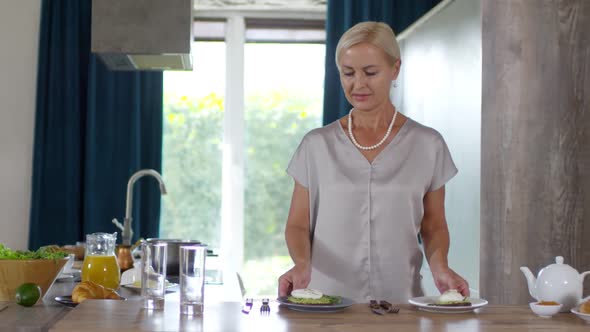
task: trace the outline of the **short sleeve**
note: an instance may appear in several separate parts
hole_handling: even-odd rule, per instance
[[[304,138],[296,150],[286,170],[289,175],[296,181],[304,187],[308,188],[309,184],[308,177],[308,161],[307,140],[305,136]]]
[[[428,192],[434,191],[440,189],[444,185],[452,178],[456,175],[458,171],[453,161],[449,150],[447,145],[444,140],[439,134],[435,143],[435,151],[436,155],[432,178]]]

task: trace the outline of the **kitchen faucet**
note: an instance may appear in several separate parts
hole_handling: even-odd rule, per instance
[[[116,227],[122,228],[122,244],[127,246],[131,245],[132,232],[131,228],[132,216],[133,190],[133,186],[137,180],[144,176],[153,176],[159,183],[159,187],[162,195],[165,195],[167,193],[165,185],[161,176],[158,172],[152,169],[144,169],[138,171],[131,176],[128,182],[127,188],[126,203],[126,210],[124,222],[123,226],[115,219],[113,219],[113,223],[118,226]]]

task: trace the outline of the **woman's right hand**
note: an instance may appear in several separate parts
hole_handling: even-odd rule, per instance
[[[279,288],[278,292],[280,297],[287,296],[295,289],[300,289],[305,288],[309,285],[311,278],[311,266],[304,264],[298,264],[289,270],[279,277]]]

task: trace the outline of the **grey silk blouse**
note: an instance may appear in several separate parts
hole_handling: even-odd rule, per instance
[[[455,166],[447,146],[442,137],[436,130],[422,125],[408,118],[394,138],[370,164],[353,144],[338,121],[309,132],[303,139],[293,156],[287,171],[298,183],[307,188],[309,193],[311,254],[312,275],[309,287],[321,290],[326,294],[345,296],[359,302],[366,302],[371,299],[384,300],[394,303],[406,303],[409,298],[423,295],[420,271],[423,259],[422,251],[417,239],[423,216],[423,199],[426,193],[440,188],[458,172]]]

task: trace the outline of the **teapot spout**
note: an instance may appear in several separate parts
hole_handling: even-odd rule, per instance
[[[535,286],[536,282],[536,279],[528,267],[520,267],[521,272],[522,271],[526,278],[530,295],[534,298],[537,299]]]

